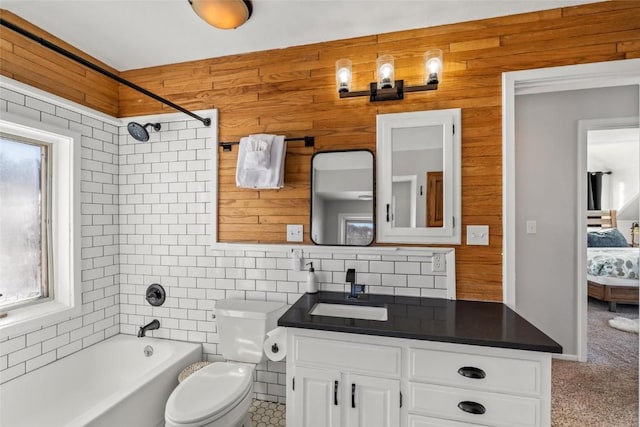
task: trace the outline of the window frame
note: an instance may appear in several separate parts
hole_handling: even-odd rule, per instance
[[[6,317],[0,319],[0,338],[8,337],[38,329],[76,316],[81,314],[81,275],[80,188],[81,174],[80,169],[81,135],[77,132],[10,113],[3,113],[0,119],[0,132],[29,140],[46,141],[50,146],[51,165],[50,196],[51,216],[51,232],[49,237],[50,262],[55,268],[49,269],[52,282],[52,294],[47,301],[10,308]]]

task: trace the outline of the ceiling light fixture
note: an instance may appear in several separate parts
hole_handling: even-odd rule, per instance
[[[187,0],[197,15],[207,23],[219,29],[234,29],[242,25],[251,17],[252,7],[250,0]]]
[[[410,86],[404,87],[404,80],[395,80],[394,58],[390,55],[383,55],[377,58],[376,63],[376,69],[377,81],[370,83],[369,90],[351,92],[352,72],[352,62],[348,59],[341,59],[336,62],[336,85],[341,98],[365,96],[369,96],[371,102],[377,101],[396,100],[404,99],[404,92],[412,92],[434,90],[438,90],[438,85],[442,78],[442,50],[438,49],[434,49],[426,52],[424,56],[424,84],[417,86]]]

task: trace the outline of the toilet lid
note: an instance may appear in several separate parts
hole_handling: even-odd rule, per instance
[[[215,418],[216,413],[222,415],[235,406],[235,402],[241,399],[252,385],[252,375],[253,371],[250,367],[237,364],[220,362],[208,365],[190,376],[174,390],[167,402],[165,415],[173,422],[186,424],[193,423],[207,419]]]

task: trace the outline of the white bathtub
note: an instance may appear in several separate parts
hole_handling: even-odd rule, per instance
[[[126,335],[117,335],[30,373],[17,378],[0,386],[0,426],[5,427],[155,427],[164,425],[164,406],[171,392],[178,384],[177,376],[184,367],[202,359],[202,345],[146,337],[142,338]],[[145,346],[153,347],[153,355],[145,356]]]

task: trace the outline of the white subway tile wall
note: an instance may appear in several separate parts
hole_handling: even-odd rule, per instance
[[[305,292],[307,271],[292,271],[287,250],[249,246],[215,249],[211,246],[211,187],[213,142],[196,119],[162,122],[160,132],[150,131],[150,142],[138,142],[129,136],[125,125],[118,128],[71,111],[37,102],[15,92],[2,90],[3,108],[66,125],[83,133],[82,187],[83,259],[83,316],[25,335],[14,337],[1,343],[0,362],[3,382],[13,378],[101,340],[116,333],[137,334],[139,327],[157,318],[161,329],[147,332],[149,336],[202,343],[205,360],[220,360],[217,325],[212,316],[217,300],[232,298],[277,301],[292,304]],[[356,268],[358,283],[368,284],[367,292],[393,295],[446,297],[446,274],[431,272],[431,257],[378,254],[347,248],[331,252],[303,250],[305,262],[313,261],[321,291],[349,291],[345,281],[346,269]],[[257,367],[255,379],[255,398],[285,403],[285,363],[268,361]],[[152,307],[145,301],[145,290],[152,283],[160,283],[167,292],[167,300],[162,307]],[[38,106],[56,114],[42,112],[26,105]]]
[[[118,333],[119,329],[119,288],[118,277],[119,269],[118,190],[118,127],[96,119],[3,87],[0,91],[0,113],[8,112],[65,129],[71,129],[81,134],[81,215],[82,301],[82,315],[38,330],[6,338],[0,342],[0,383],[8,381]]]

